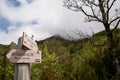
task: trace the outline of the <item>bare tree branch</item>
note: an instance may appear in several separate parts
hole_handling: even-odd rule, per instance
[[[75,39],[71,36],[64,30],[64,32],[68,37],[70,40],[74,40]]]
[[[109,8],[109,4],[110,0],[107,0],[107,12],[106,10],[107,16],[107,20],[109,20],[109,13],[110,9]]]
[[[105,10],[103,6],[103,2],[105,1],[99,0],[99,7],[102,15],[102,19],[103,23],[107,23]]]
[[[114,4],[116,0],[113,0],[112,3],[111,3],[109,8],[107,9],[109,10],[113,7],[113,3]]]
[[[120,12],[117,8],[116,11],[117,12],[113,13],[109,10],[113,10],[114,5],[116,1],[119,1],[117,0],[65,0],[64,5],[65,7],[74,11],[79,11],[83,13],[87,18],[90,21],[96,21],[102,23],[104,27],[106,33],[105,33],[107,38],[108,44],[107,42],[107,47],[109,51],[109,54],[113,56],[111,59],[115,58],[113,59],[115,60],[116,58],[115,57],[116,53],[114,49],[115,47],[114,40],[113,36],[114,37],[112,33],[113,33],[113,31],[117,28],[120,23],[120,17],[119,13],[120,15],[119,11]],[[112,23],[116,23],[115,27],[111,30],[111,28],[110,28],[112,24]],[[86,8],[90,8],[89,9],[87,12]],[[117,68],[117,66],[113,64],[111,65],[115,66]],[[119,72],[120,72],[118,69],[115,69]],[[113,17],[111,16],[116,15]],[[94,10],[97,9],[99,10]],[[115,14],[116,13],[118,14]],[[106,46],[106,43],[105,44]]]
[[[115,21],[119,19],[120,19],[120,17],[118,17],[110,21],[109,25],[110,23],[110,25]]]
[[[115,26],[112,30],[112,33],[116,28],[117,30],[117,28],[120,23],[120,18]]]

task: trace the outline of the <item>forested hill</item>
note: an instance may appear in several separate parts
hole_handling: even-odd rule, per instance
[[[111,74],[113,70],[111,70],[111,65],[109,62],[109,58],[107,52],[107,47],[106,49],[107,43],[104,30],[103,31],[96,34],[95,34],[91,37],[83,39],[75,40],[67,40],[59,36],[54,36],[42,41],[37,41],[39,49],[40,50],[42,51],[42,63],[40,64],[32,64],[31,71],[31,80],[108,80],[112,78],[115,80],[114,77],[115,76]],[[10,63],[9,61],[6,57],[6,55],[11,49],[16,48],[16,45],[13,41],[10,45],[0,45],[0,80],[13,80],[14,72],[14,64]],[[118,54],[119,53],[120,53],[120,29],[117,29],[114,33],[114,38],[116,46],[115,48]],[[120,59],[120,55],[119,54],[117,55],[118,59]]]

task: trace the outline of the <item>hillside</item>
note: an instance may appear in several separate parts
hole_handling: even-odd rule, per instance
[[[91,38],[82,39],[74,41],[75,40],[67,40],[59,36],[53,36],[45,40],[41,41],[37,41],[39,49],[40,50],[42,50],[42,63],[40,64],[32,64],[31,71],[31,80],[110,80],[111,77],[113,79],[111,80],[115,80],[115,76],[110,73],[113,71],[110,65],[111,65],[109,62],[109,57],[108,57],[106,45],[107,43],[104,30],[103,31],[93,35]],[[13,64],[9,62],[7,58],[6,59],[6,55],[11,49],[16,48],[16,44],[12,42],[10,45],[0,45],[0,80],[13,80],[14,70]],[[120,29],[118,29],[113,33],[115,34],[114,37],[115,40],[117,53],[118,53],[120,53],[120,48],[119,50],[120,44]],[[120,55],[118,54],[118,58],[120,61]]]

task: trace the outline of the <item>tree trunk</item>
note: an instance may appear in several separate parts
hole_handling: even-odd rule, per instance
[[[108,53],[110,60],[111,66],[110,64],[111,68],[111,73],[114,75],[116,75],[117,71],[118,63],[118,61],[116,57],[115,48],[113,37],[113,34],[110,28],[109,24],[105,24],[104,26],[105,26],[106,35],[108,43]]]

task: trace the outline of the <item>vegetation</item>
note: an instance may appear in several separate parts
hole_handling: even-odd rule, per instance
[[[48,39],[42,41],[38,41],[39,50],[42,50],[42,63],[40,64],[32,64],[31,69],[31,80],[118,80],[116,79],[118,78],[110,73],[115,71],[109,67],[112,65],[109,63],[108,50],[106,46],[97,46],[97,47],[92,44],[91,43],[91,39],[94,39],[95,44],[105,43],[106,41],[105,32],[103,31],[98,33],[93,35],[93,36],[86,40],[84,39],[80,39],[76,41],[74,41],[66,40],[58,36],[56,38],[55,36]],[[14,64],[9,62],[9,61],[6,57],[6,55],[11,49],[16,48],[15,42],[14,44],[13,42],[9,45],[0,45],[0,80],[13,80],[14,72]],[[117,53],[120,53],[120,48],[119,50],[120,44],[120,37],[119,32],[120,34],[120,29],[118,29],[114,31],[115,36],[113,37],[116,38],[116,42],[115,40],[116,45],[115,50],[116,48]],[[120,61],[120,54],[117,55],[117,56]]]
[[[107,43],[108,51],[109,55],[107,55],[111,58],[111,62],[110,60],[112,67],[111,65],[111,69],[116,69],[116,72],[112,72],[111,74],[116,75],[117,72],[119,72],[118,67],[118,59],[116,58],[117,52],[116,54],[116,49],[114,48],[115,46],[115,40],[113,36],[114,36],[113,34],[114,30],[116,30],[119,25],[120,21],[120,12],[119,7],[114,7],[115,5],[118,1],[119,0],[64,0],[64,6],[69,9],[77,12],[82,12],[86,17],[86,21],[89,22],[94,22],[92,21],[98,22],[102,24],[105,30],[105,34],[107,39]]]

